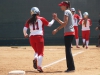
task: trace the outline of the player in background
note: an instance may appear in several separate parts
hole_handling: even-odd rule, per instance
[[[92,25],[91,20],[90,18],[89,20],[89,16],[88,12],[84,12],[83,16],[85,17],[81,20],[80,19],[79,25],[82,25],[82,33],[83,45],[83,49],[85,46],[86,44],[86,49],[88,49],[89,40],[90,34],[90,26]]]
[[[79,46],[79,42],[78,29],[78,24],[79,20],[83,19],[82,18],[82,15],[80,10],[79,9],[79,14],[80,15],[76,14],[76,12],[75,8],[71,8],[72,16],[73,14],[73,18],[74,22],[73,20],[74,24],[75,35],[76,43],[76,48],[80,48]]]
[[[98,42],[96,46],[97,47],[99,47],[100,45],[100,34],[99,32],[98,38]],[[99,24],[96,28],[96,30],[100,30],[100,19],[98,22]]]
[[[36,7],[32,7],[31,12],[31,16],[32,16],[26,23],[24,29],[23,27],[23,32],[25,37],[28,37],[27,31],[28,27],[30,29],[30,33],[29,38],[30,44],[34,50],[35,52],[34,60],[33,61],[33,67],[39,71],[39,72],[43,72],[42,68],[41,67],[43,57],[44,47],[44,37],[43,39],[44,31],[44,26],[49,26],[49,27],[53,25],[54,21],[54,19],[51,20],[51,22],[48,22],[45,18],[40,16],[40,10]]]

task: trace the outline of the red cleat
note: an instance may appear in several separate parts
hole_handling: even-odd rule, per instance
[[[88,47],[85,48],[88,49]]]
[[[78,46],[76,46],[76,48],[81,48]]]
[[[41,74],[43,72],[42,68],[38,66],[37,69]]]

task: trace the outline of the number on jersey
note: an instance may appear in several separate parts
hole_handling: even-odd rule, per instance
[[[36,22],[33,26],[33,30],[39,30],[38,22]]]

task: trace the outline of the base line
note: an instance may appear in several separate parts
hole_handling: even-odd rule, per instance
[[[62,59],[56,61],[50,64],[44,66],[41,68],[46,68],[58,63],[64,60],[66,60],[66,58],[62,58]],[[85,51],[82,51],[78,52],[72,55],[75,56],[84,52]]]

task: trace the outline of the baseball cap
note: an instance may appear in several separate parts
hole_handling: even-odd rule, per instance
[[[71,11],[76,11],[75,8],[71,8]]]

